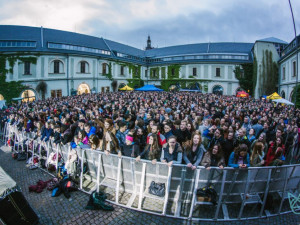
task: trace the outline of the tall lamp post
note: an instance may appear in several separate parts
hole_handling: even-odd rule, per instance
[[[293,23],[294,29],[295,38],[296,44],[296,69],[295,67],[296,71],[296,75],[295,92],[294,97],[295,95],[294,103],[296,107],[297,94],[298,88],[298,41],[297,36],[295,23],[292,7],[290,0],[289,0],[289,4],[292,16]]]

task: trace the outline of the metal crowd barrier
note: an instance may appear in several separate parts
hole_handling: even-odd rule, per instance
[[[153,214],[195,221],[218,221],[241,220],[269,217],[292,212],[288,198],[289,192],[298,198],[300,179],[300,165],[285,165],[278,167],[252,167],[244,169],[236,169],[228,167],[223,169],[215,168],[208,170],[203,167],[192,170],[184,165],[174,165],[170,167],[158,161],[154,166],[151,161],[143,160],[136,162],[134,158],[124,157],[119,157],[113,154],[107,155],[100,151],[88,149],[77,148],[77,154],[81,161],[82,167],[86,156],[89,172],[85,174],[81,171],[79,187],[81,191],[88,193],[101,190],[107,193],[109,202],[128,208]],[[198,199],[196,193],[198,188],[206,187],[213,186],[217,193],[217,201],[215,205],[208,201]],[[47,150],[47,158],[51,152],[61,153],[66,162],[71,145],[55,146],[49,142],[44,146]],[[13,127],[6,125],[4,131],[4,140],[14,133],[15,143],[19,143],[32,135],[17,132]],[[165,184],[165,197],[159,197],[149,194],[148,189],[152,181]],[[271,195],[275,199],[271,208],[267,204]],[[33,143],[37,144],[40,142],[38,138]],[[56,169],[58,164],[58,157],[56,157]]]

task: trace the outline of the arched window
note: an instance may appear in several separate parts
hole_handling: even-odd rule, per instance
[[[215,85],[212,90],[213,94],[222,95],[223,95],[223,87],[219,85]]]
[[[89,73],[89,64],[85,61],[81,61],[79,64],[80,68],[79,69],[80,73]]]
[[[281,95],[282,98],[285,98],[285,91],[282,90],[280,95]]]
[[[83,83],[79,85],[78,90],[78,95],[91,93],[91,92],[90,88],[88,84]]]
[[[62,61],[60,60],[55,60],[51,62],[50,72],[53,73],[57,74],[64,73],[64,65]]]
[[[109,68],[108,69],[108,64],[106,63],[102,63],[102,74],[104,75],[108,74]]]
[[[33,91],[29,89],[28,90],[24,90],[21,95],[22,99],[23,97],[22,101],[24,102],[31,101],[35,101],[36,98],[35,95],[34,91]]]

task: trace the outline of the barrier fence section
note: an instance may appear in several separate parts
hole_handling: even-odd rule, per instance
[[[236,169],[227,167],[223,169],[215,168],[207,169],[202,167],[192,170],[184,165],[175,165],[171,167],[159,162],[153,165],[151,161],[143,160],[136,162],[135,158],[122,157],[112,154],[107,155],[101,151],[81,148],[77,148],[76,151],[81,163],[81,172],[79,182],[79,190],[91,194],[94,190],[107,192],[109,202],[128,208],[153,214],[191,220],[215,220],[219,221],[251,219],[277,215],[292,212],[288,197],[289,193],[298,198],[300,179],[300,165],[285,165],[278,167],[252,167],[244,169]],[[47,159],[52,151],[61,155],[65,163],[71,149],[70,145],[55,145],[50,141],[46,143],[42,142],[38,139],[34,140],[32,150],[27,145],[32,140],[33,134],[20,132],[13,126],[6,123],[4,127],[0,128],[2,139],[6,145],[9,138],[14,138],[14,145],[22,145],[19,149],[24,150],[22,143],[26,143],[28,151],[31,151],[34,156]],[[197,189],[209,186],[213,187],[217,194],[215,204],[207,199],[197,197]],[[149,188],[152,181],[165,184],[165,194],[162,198],[149,193]],[[41,156],[41,151],[35,153],[35,146],[43,145],[47,152],[46,156]],[[84,163],[88,164],[88,172],[83,171]],[[56,169],[59,163],[58,158],[56,157]],[[55,172],[51,175],[56,176]]]

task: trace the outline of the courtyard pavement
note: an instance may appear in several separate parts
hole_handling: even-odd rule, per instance
[[[70,199],[66,199],[63,194],[58,197],[51,197],[51,192],[45,189],[39,194],[28,191],[28,186],[33,185],[39,180],[45,181],[52,178],[50,175],[39,169],[33,170],[29,170],[26,166],[25,161],[17,161],[12,159],[10,149],[0,143],[0,166],[14,179],[21,189],[25,197],[31,206],[37,213],[40,219],[39,224],[47,225],[56,224],[72,225],[91,224],[124,224],[128,225],[132,224],[136,225],[141,224],[157,225],[166,224],[174,225],[179,224],[192,224],[182,220],[148,214],[128,209],[118,206],[114,206],[115,210],[111,212],[101,211],[93,211],[84,209],[88,201],[89,195],[80,191],[72,192]],[[209,225],[213,224],[220,225],[234,225],[247,223],[247,225],[276,224],[285,225],[300,225],[300,215],[290,213],[284,215],[262,219],[242,221],[220,222],[205,222],[191,223],[194,224],[200,224]]]

